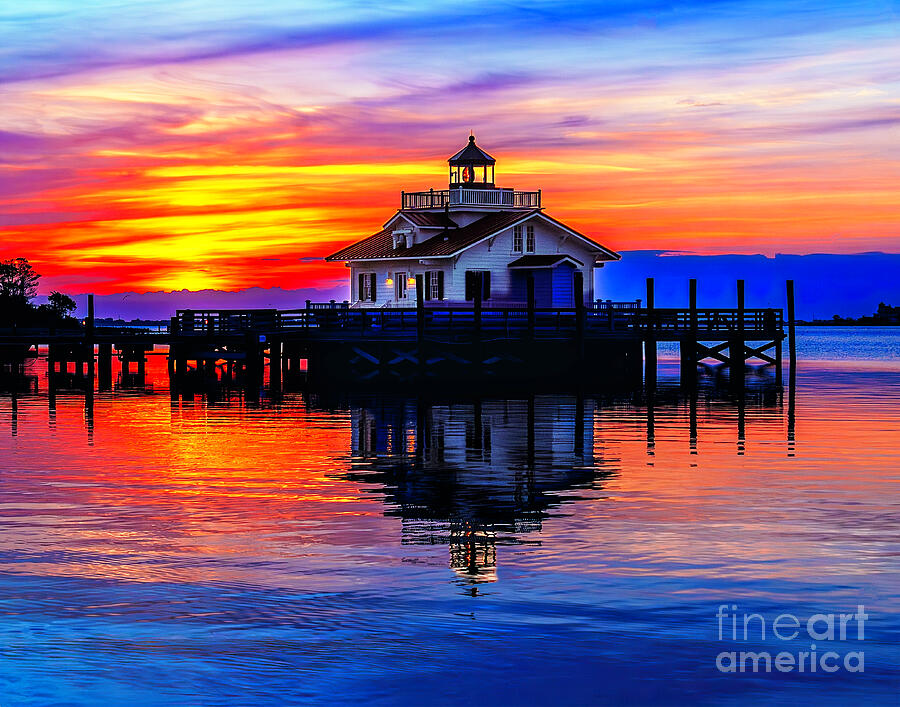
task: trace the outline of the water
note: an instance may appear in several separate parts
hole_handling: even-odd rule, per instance
[[[650,395],[542,395],[509,399],[442,396],[289,394],[280,400],[243,401],[237,392],[206,400],[170,399],[162,357],[152,357],[146,386],[95,395],[91,405],[80,392],[48,396],[42,361],[31,368],[31,392],[0,396],[0,656],[1,704],[274,704],[313,702],[376,704],[695,703],[897,703],[900,626],[898,584],[900,377],[895,330],[803,331],[800,336],[801,361],[794,396],[765,373],[750,375],[745,389],[719,386],[709,374],[694,398],[676,385],[672,363],[662,361],[659,388]],[[815,640],[817,654],[838,653],[839,671],[722,673],[716,657],[729,651],[811,652],[808,634],[783,642],[770,633],[776,616],[853,613],[865,606],[864,639],[857,640],[857,620],[848,619],[845,640]],[[747,642],[732,639],[730,618],[715,618],[722,604],[731,615],[758,613],[769,623],[763,639],[753,618]],[[842,661],[850,652],[863,652],[864,672],[849,672]]]

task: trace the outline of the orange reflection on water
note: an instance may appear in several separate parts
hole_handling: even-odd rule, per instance
[[[407,556],[437,559],[465,581],[494,580],[528,567],[615,575],[803,579],[813,570],[822,575],[871,573],[877,587],[886,546],[897,535],[893,525],[900,411],[894,371],[836,373],[832,367],[802,369],[796,398],[770,382],[742,390],[707,388],[694,395],[675,387],[611,398],[574,395],[447,400],[376,396],[332,399],[300,394],[246,401],[240,392],[219,393],[219,399],[168,397],[164,358],[151,356],[146,387],[85,397],[83,393],[31,394],[0,401],[11,434],[0,436],[4,465],[2,549],[19,560],[5,564],[7,572],[131,581],[220,582],[319,587],[350,586],[400,566]],[[876,405],[865,387],[873,374],[885,393],[885,405]],[[528,553],[507,551],[502,545],[528,543]],[[43,391],[45,381],[39,366],[33,370]]]

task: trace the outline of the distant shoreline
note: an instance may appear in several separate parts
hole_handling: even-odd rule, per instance
[[[796,326],[814,326],[837,327],[875,327],[888,328],[900,326],[900,322],[869,322],[842,320],[838,321],[828,320],[815,320],[809,321],[799,320],[795,320]]]

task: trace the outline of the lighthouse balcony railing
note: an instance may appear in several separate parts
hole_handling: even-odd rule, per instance
[[[455,188],[444,190],[432,190],[420,192],[402,192],[401,208],[407,210],[443,208],[449,206],[498,207],[514,209],[526,209],[541,208],[541,191],[518,191],[511,189],[496,188],[480,189]]]

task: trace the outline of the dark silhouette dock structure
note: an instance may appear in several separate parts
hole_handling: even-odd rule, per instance
[[[656,377],[658,342],[678,342],[681,353],[682,378],[690,383],[701,360],[712,360],[741,372],[748,360],[774,366],[780,380],[783,339],[788,338],[792,373],[795,360],[793,282],[787,282],[787,319],[781,309],[745,308],[743,280],[737,281],[737,307],[708,309],[697,307],[697,282],[691,279],[688,309],[656,307],[653,279],[648,279],[646,303],[601,301],[565,308],[536,308],[530,286],[526,307],[485,307],[478,297],[470,307],[426,307],[421,296],[415,309],[356,309],[343,302],[312,303],[295,310],[178,310],[165,331],[93,326],[92,300],[84,328],[67,331],[12,330],[0,333],[0,356],[6,369],[18,368],[43,345],[47,347],[49,375],[62,387],[78,387],[97,376],[100,390],[110,387],[113,349],[122,364],[121,385],[141,384],[147,355],[157,346],[165,347],[173,389],[215,381],[261,387],[268,367],[269,386],[276,388],[287,382],[322,387],[391,386],[400,383],[427,385],[489,384],[511,388],[560,383],[574,387],[649,381]]]

